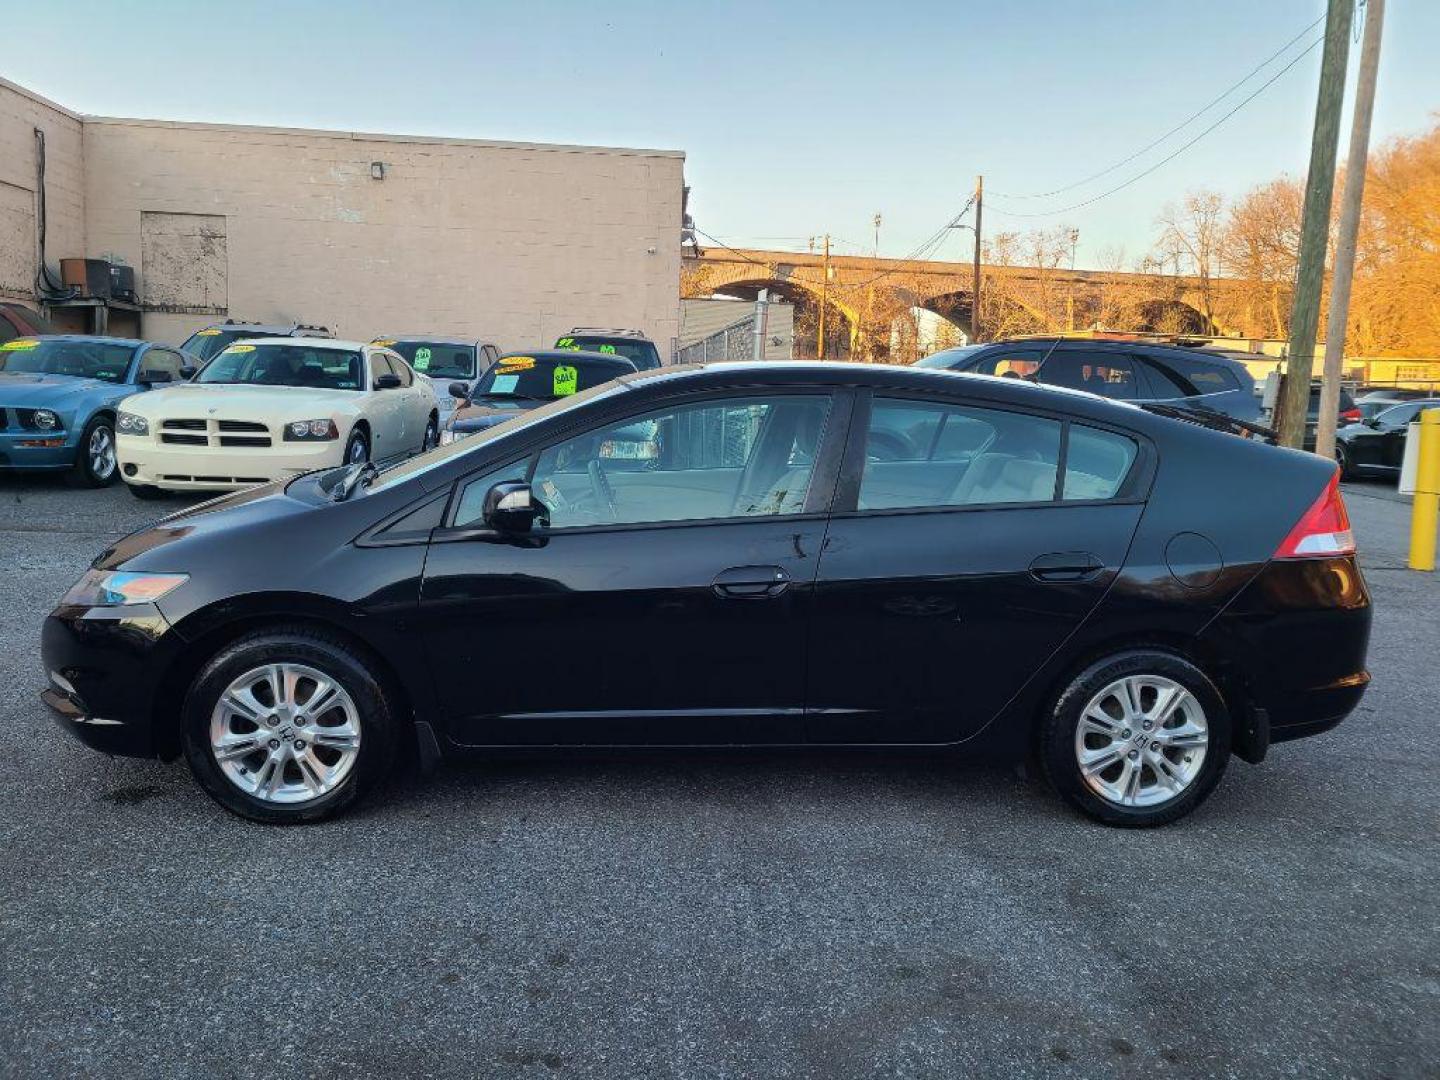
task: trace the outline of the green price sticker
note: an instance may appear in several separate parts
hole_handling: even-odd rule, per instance
[[[427,371],[430,365],[431,357],[431,350],[427,347],[419,347],[416,351],[413,366],[416,370],[422,372]]]
[[[554,368],[553,377],[553,392],[556,397],[570,396],[576,393],[578,386],[578,372],[575,367],[564,365],[558,365]]]
[[[556,349],[568,349],[574,351],[579,351],[579,347],[575,343],[573,337],[562,337],[556,343]]]
[[[599,352],[603,354],[616,354],[617,351],[615,345],[603,344],[599,346]]]

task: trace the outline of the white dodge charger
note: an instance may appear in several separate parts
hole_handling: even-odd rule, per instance
[[[438,414],[431,384],[391,349],[359,343],[325,339],[263,338],[235,342],[218,354],[190,381],[130,397],[121,403],[116,423],[117,451],[121,475],[132,493],[144,499],[162,490],[233,490],[332,465],[399,458],[434,446],[438,440]]]

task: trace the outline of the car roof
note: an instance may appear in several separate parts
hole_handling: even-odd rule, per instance
[[[1222,352],[1168,343],[1156,343],[1144,341],[1107,338],[1038,337],[1013,339],[983,345],[1009,345],[1030,344],[1048,348],[1053,344],[1057,351],[1077,350],[1122,352],[1169,355],[1223,365],[1230,364],[1244,366],[1236,357]],[[1267,359],[1258,355],[1256,359]]]
[[[582,350],[556,349],[544,350],[520,350],[501,354],[496,364],[503,363],[507,358],[526,357],[540,359],[573,362],[578,360],[588,365],[620,367],[629,372],[634,369],[634,364],[625,357]]]
[[[438,344],[475,346],[484,342],[480,339],[428,334],[416,334],[388,335],[382,334],[377,336],[372,340],[371,345],[383,342],[418,342]]]
[[[654,341],[638,331],[619,329],[577,328],[559,336],[561,337],[578,338],[607,339],[621,342],[648,343],[654,345]]]
[[[348,351],[360,351],[366,348],[376,348],[372,343],[313,337],[294,337],[287,335],[265,336],[248,339],[243,343],[252,346],[267,344]]]
[[[22,334],[17,339],[31,339],[49,341],[59,340],[119,345],[134,347],[153,345],[174,350],[175,347],[162,345],[157,342],[150,342],[145,340],[101,335],[67,334]]]

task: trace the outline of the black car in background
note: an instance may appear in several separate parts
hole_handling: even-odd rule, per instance
[[[324,326],[296,323],[266,324],[228,319],[224,323],[211,325],[195,332],[180,346],[181,350],[199,361],[201,366],[235,341],[265,337],[307,337],[334,338],[333,333]]]
[[[661,367],[661,357],[655,344],[638,331],[622,329],[608,329],[577,327],[559,338],[555,344],[555,349],[594,352],[616,356],[629,360],[639,372]]]
[[[587,390],[637,370],[630,361],[615,355],[579,352],[567,349],[507,354],[501,357],[472,384],[461,381],[452,382],[445,388],[455,403],[454,410],[443,419],[440,437],[442,445],[474,434],[549,402]]]
[[[940,351],[917,362],[916,367],[953,370],[1017,379],[1048,385],[1089,391],[1113,400],[1142,402],[1151,401],[1214,411],[1253,424],[1263,424],[1264,416],[1253,378],[1243,364],[1226,356],[1190,348],[1124,340],[1038,338],[972,345]]]
[[[1399,473],[1403,464],[1409,424],[1417,419],[1422,411],[1440,408],[1440,398],[1390,402],[1389,407],[1367,419],[1338,429],[1336,433],[1336,457],[1342,476],[1393,476]]]
[[[450,391],[450,386],[456,382],[469,384],[495,364],[500,354],[499,348],[492,343],[470,339],[451,338],[429,335],[405,335],[392,337],[383,336],[375,339],[372,344],[389,348],[401,355],[415,371],[425,375],[430,379],[442,422],[456,406],[457,399]]]
[[[1399,403],[1436,397],[1440,397],[1440,388],[1427,390],[1406,388],[1388,388],[1364,390],[1355,394],[1354,399],[1360,414],[1359,420],[1368,420]]]
[[[876,365],[767,363],[675,368],[608,381],[378,473],[369,465],[338,467],[211,501],[111,544],[44,623],[45,701],[78,738],[109,753],[186,759],[204,789],[236,814],[283,824],[336,814],[381,779],[408,743],[425,759],[543,747],[917,746],[1013,760],[1036,754],[1054,787],[1081,810],[1111,825],[1157,825],[1187,814],[1215,788],[1232,753],[1258,763],[1272,744],[1329,730],[1355,707],[1365,689],[1370,607],[1332,462],[1101,399],[1013,381]],[[611,469],[607,450],[643,431],[655,450],[643,469]],[[872,432],[904,433],[911,453],[879,460],[869,452]]]

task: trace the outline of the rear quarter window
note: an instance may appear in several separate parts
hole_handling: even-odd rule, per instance
[[[1225,365],[1187,356],[1150,356],[1145,358],[1152,371],[1171,384],[1178,384],[1186,395],[1214,393],[1241,389],[1241,384],[1233,369]]]
[[[1062,498],[1067,501],[1106,499],[1114,498],[1120,490],[1136,459],[1138,448],[1134,440],[1125,436],[1072,423],[1070,427],[1064,473]]]

